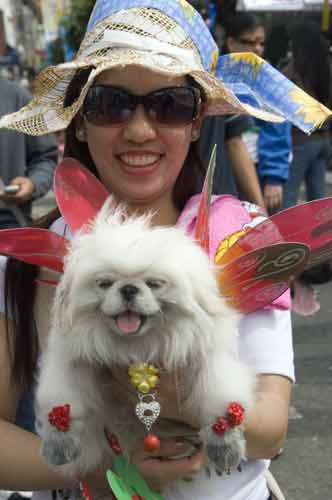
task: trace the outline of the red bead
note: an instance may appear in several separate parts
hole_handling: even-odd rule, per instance
[[[216,434],[221,435],[222,435],[229,430],[230,427],[228,421],[223,417],[219,417],[215,424],[212,425],[212,429]]]
[[[160,441],[157,436],[150,434],[146,436],[146,437],[144,440],[144,449],[149,452],[156,451],[160,449]]]
[[[233,402],[228,407],[227,412],[227,416],[230,426],[233,427],[241,425],[244,419],[244,414],[245,410],[244,409],[240,404]]]
[[[70,418],[70,404],[64,404],[66,405],[53,407],[53,409],[49,412],[48,417],[49,424],[55,427],[62,432],[66,432],[69,430]]]

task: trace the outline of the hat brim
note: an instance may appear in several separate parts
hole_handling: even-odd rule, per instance
[[[194,68],[171,56],[131,50],[122,50],[103,57],[99,56],[95,57],[91,56],[44,69],[36,79],[36,92],[31,102],[17,112],[5,116],[0,119],[0,126],[26,133],[30,135],[41,135],[62,130],[68,126],[82,105],[86,94],[98,75],[107,70],[132,66],[151,71],[169,78],[173,78],[190,75],[202,88],[205,96],[205,105],[202,112],[207,115],[226,114],[248,114],[264,120],[279,122],[283,119],[272,113],[241,103],[234,93],[219,79],[202,69]],[[92,68],[87,81],[81,90],[79,97],[69,106],[65,107],[64,102],[68,87],[76,72],[90,67]]]

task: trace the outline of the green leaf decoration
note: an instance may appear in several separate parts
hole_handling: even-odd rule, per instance
[[[111,489],[113,493],[118,500],[131,500],[135,493],[126,483],[123,479],[115,474],[111,471],[107,471],[107,479]]]
[[[111,489],[118,500],[132,500],[135,495],[141,497],[145,500],[164,500],[161,494],[151,490],[135,465],[130,463],[127,459],[122,456],[117,456],[114,461],[115,473],[111,471],[107,471],[107,479]]]

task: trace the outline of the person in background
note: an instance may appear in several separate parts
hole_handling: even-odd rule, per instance
[[[0,134],[0,229],[11,228],[30,224],[32,205],[33,201],[41,197],[49,191],[53,182],[53,176],[58,156],[57,145],[53,135],[49,135],[41,137],[33,137],[20,132],[1,129]],[[30,93],[24,88],[16,83],[0,77],[0,116],[17,111],[31,99]],[[34,432],[34,405],[31,390],[23,391],[19,400],[16,415],[16,424],[23,429]],[[23,499],[29,496],[28,492],[23,493],[7,491],[0,493],[1,498]],[[7,193],[6,186],[15,190]]]
[[[201,157],[204,162],[208,163],[214,144],[217,144],[217,160],[214,181],[214,192],[217,194],[231,194],[239,197],[244,200],[254,203],[265,209],[264,201],[259,181],[254,164],[242,139],[242,134],[250,129],[252,122],[248,116],[242,115],[232,115],[230,116],[210,116],[204,119],[202,126],[199,144]],[[190,2],[195,9],[199,11],[212,34],[216,37],[216,4],[207,0],[191,0]]]
[[[289,35],[287,26],[284,24],[276,24],[271,27],[268,32],[266,40],[264,54],[264,58],[270,62],[274,66],[279,69],[280,67],[284,66],[284,62],[288,59],[289,45]]]
[[[303,88],[312,96],[318,99],[329,108],[331,104],[331,68],[329,44],[320,31],[320,26],[316,23],[306,20],[295,24],[290,33],[292,57],[283,71],[287,77]],[[325,196],[325,177],[327,165],[331,152],[330,142],[331,138],[330,124],[328,122],[308,137],[292,127],[293,155],[293,160],[291,165],[289,178],[285,186],[284,208],[291,207],[297,203],[302,182],[305,182],[307,201],[317,199]]]
[[[288,63],[282,68],[285,75],[307,91],[312,96],[318,98],[327,106],[331,107],[331,66],[329,44],[320,31],[320,26],[314,22],[305,20],[294,24],[290,32],[290,44],[291,54]],[[318,199],[325,196],[325,178],[327,165],[331,154],[331,125],[327,123],[307,137],[292,127],[293,158],[290,168],[289,178],[285,186],[283,208],[288,208],[297,204],[300,194],[300,188],[304,181],[306,190],[305,195],[307,201]],[[313,267],[303,273],[299,279],[294,282],[293,289],[292,309],[298,314],[306,316],[317,312],[321,308],[314,285],[325,283],[332,279],[332,267],[331,262],[324,262]]]
[[[31,219],[32,202],[46,194],[52,186],[54,170],[56,166],[58,156],[57,144],[53,135],[41,137],[32,137],[16,131],[0,130],[0,137],[0,193],[0,228],[14,227],[28,223]],[[25,89],[16,83],[0,77],[0,116],[17,111],[31,100],[31,94]],[[4,186],[11,186],[9,193]]]
[[[291,127],[288,122],[278,123],[270,123],[255,119],[250,130],[241,135],[257,167],[258,176],[262,187],[264,200],[267,210],[271,214],[279,210],[282,205],[284,185],[288,177],[292,146],[291,139]],[[266,35],[263,22],[253,14],[248,12],[237,12],[227,23],[225,31],[225,52],[252,52],[262,57],[264,53]]]

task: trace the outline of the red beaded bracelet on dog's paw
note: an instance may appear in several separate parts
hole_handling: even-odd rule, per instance
[[[241,405],[235,402],[229,404],[226,412],[226,416],[222,416],[217,419],[215,423],[210,426],[215,434],[222,435],[233,428],[238,426],[243,423],[245,410]]]

